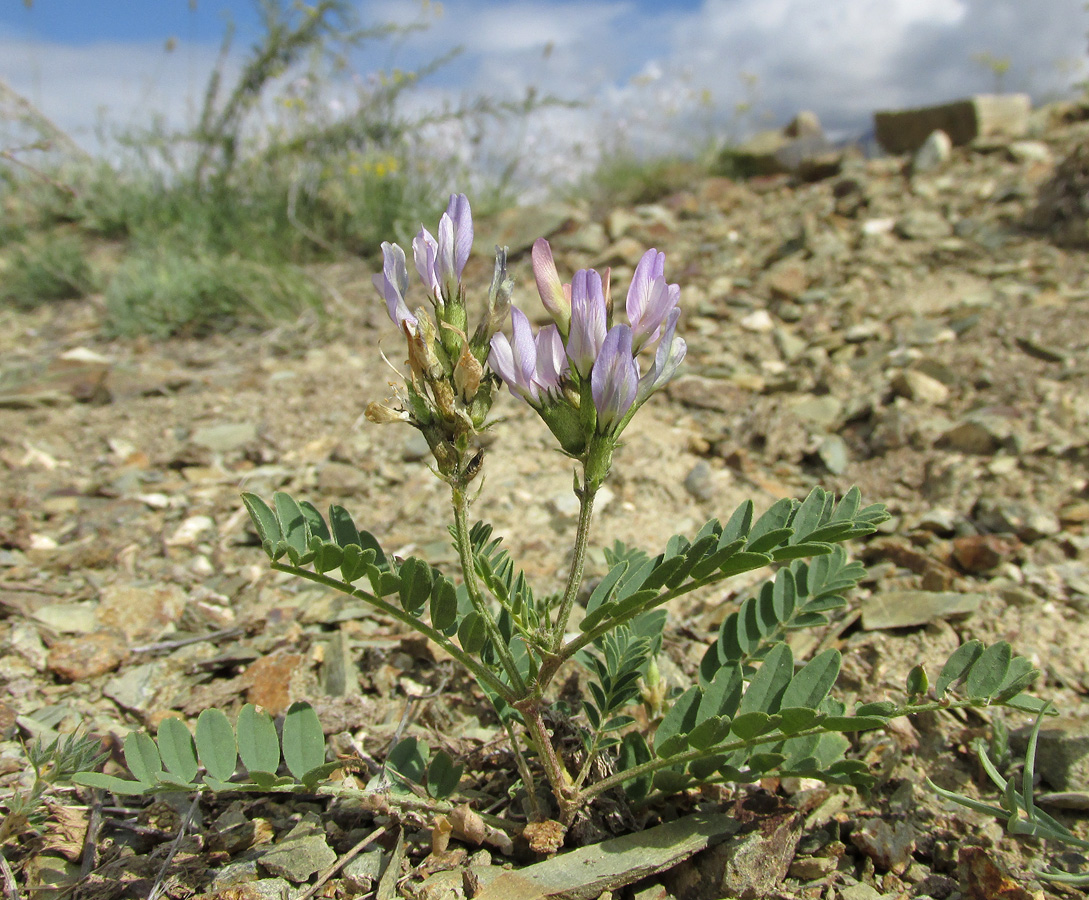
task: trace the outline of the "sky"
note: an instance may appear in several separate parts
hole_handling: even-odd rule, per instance
[[[870,131],[873,110],[937,103],[998,88],[1029,92],[1037,103],[1071,93],[1072,85],[1086,77],[1088,18],[1083,0],[511,0],[454,0],[425,7],[417,0],[361,0],[357,8],[364,23],[428,21],[429,28],[401,41],[369,44],[350,61],[356,80],[380,69],[410,69],[458,45],[462,55],[426,80],[405,102],[424,109],[484,94],[502,98],[520,98],[529,89],[582,103],[578,108],[544,110],[514,136],[497,137],[560,160],[565,154],[586,158],[606,147],[652,152],[683,151],[787,121],[800,109],[814,110],[833,137],[852,137]],[[112,129],[147,125],[153,115],[176,127],[192,126],[228,20],[237,27],[229,72],[260,33],[254,0],[0,0],[0,81],[27,99],[88,150],[103,152],[102,136]],[[1009,64],[1001,77],[983,57]],[[352,82],[346,77],[340,94],[346,98]]]

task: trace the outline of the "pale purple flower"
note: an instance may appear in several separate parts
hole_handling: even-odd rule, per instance
[[[452,194],[444,217],[450,221],[448,250],[443,247],[443,222],[440,218],[440,258],[443,262],[444,275],[459,282],[470,255],[474,234],[470,205],[466,194]],[[447,266],[448,261],[452,264]]]
[[[437,238],[423,227],[413,241],[413,250],[416,266],[422,281],[426,284],[438,303],[448,301],[453,297],[455,285],[460,284],[462,274],[470,254],[474,232],[469,202],[465,194],[453,194],[447,209],[440,218]]]
[[[512,342],[500,331],[491,338],[488,361],[491,368],[498,373],[513,395],[536,405],[540,398],[537,382],[534,377],[537,366],[538,347],[534,340],[528,318],[521,310],[511,305]]]
[[[543,393],[554,397],[559,394],[562,380],[569,368],[560,333],[556,324],[551,324],[539,330],[535,339],[536,353],[536,366],[534,381]]]
[[[383,272],[372,276],[372,282],[385,301],[391,320],[401,329],[406,321],[415,328],[418,319],[409,311],[404,297],[408,284],[408,276],[405,252],[399,245],[383,242],[381,246],[383,257]]]
[[[413,254],[416,267],[421,280],[430,291],[433,297],[441,300],[441,285],[438,278],[437,266],[438,248],[438,241],[422,226],[419,232],[412,242]]]
[[[687,349],[686,342],[675,334],[681,310],[675,308],[670,313],[656,350],[654,361],[651,367],[638,381],[637,401],[641,404],[652,393],[670,381],[675,374],[678,367],[685,357]]]
[[[574,275],[571,285],[571,308],[570,331],[567,346],[567,353],[572,365],[583,379],[589,376],[606,338],[607,310],[601,276],[594,270],[579,270]]]
[[[659,336],[661,325],[678,305],[680,296],[679,284],[667,285],[664,274],[665,254],[650,248],[643,256],[637,265],[626,299],[626,310],[633,332],[633,348],[635,353],[639,352],[645,344],[654,340]]]
[[[613,430],[631,408],[637,396],[639,377],[639,371],[632,352],[632,330],[628,325],[619,324],[610,329],[606,336],[594,365],[591,377],[591,390],[594,405],[597,411],[597,427],[599,432],[607,433]]]
[[[548,242],[542,237],[534,242],[531,253],[532,265],[537,288],[543,304],[558,326],[562,334],[567,332],[571,318],[571,300],[570,287],[565,288],[559,277]]]

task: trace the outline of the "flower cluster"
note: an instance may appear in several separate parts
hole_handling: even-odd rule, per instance
[[[646,398],[672,378],[687,352],[684,340],[677,335],[680,287],[665,280],[665,253],[648,249],[637,265],[625,299],[626,323],[613,323],[610,276],[591,269],[578,270],[569,284],[561,281],[548,242],[542,238],[533,244],[532,263],[538,293],[553,321],[534,334],[526,313],[510,304],[512,282],[506,271],[506,249],[497,248],[495,270],[485,312],[473,335],[469,337],[462,275],[472,250],[473,224],[467,197],[452,194],[435,236],[422,227],[412,242],[415,267],[430,296],[431,308],[410,308],[406,298],[409,282],[406,254],[397,244],[382,243],[383,271],[372,280],[385,301],[390,317],[407,340],[409,372],[401,410],[371,403],[366,414],[375,422],[406,421],[422,430],[444,476],[465,481],[470,468],[469,438],[484,427],[499,380],[539,413],[567,453],[586,462],[591,481],[599,482],[607,472],[617,437]],[[511,339],[499,330],[509,308],[512,325]]]
[[[638,262],[625,301],[628,323],[612,323],[610,271],[603,277],[595,270],[578,270],[569,284],[561,283],[548,242],[539,238],[532,250],[533,269],[540,297],[553,322],[533,335],[527,315],[512,306],[512,339],[499,332],[492,337],[488,361],[514,395],[534,406],[568,453],[581,457],[591,445],[595,437],[615,438],[646,399],[673,377],[686,352],[686,342],[676,334],[680,286],[665,282],[665,253],[649,249]],[[644,372],[638,361],[643,351],[654,355]]]
[[[431,308],[410,309],[406,298],[409,282],[406,254],[398,244],[382,243],[383,271],[371,279],[384,300],[391,319],[407,340],[409,373],[400,410],[372,402],[367,408],[367,418],[380,423],[405,421],[422,430],[443,476],[468,481],[473,475],[469,441],[484,425],[494,397],[495,379],[486,376],[485,367],[491,339],[506,317],[512,285],[506,270],[505,251],[497,252],[495,272],[485,314],[471,338],[469,334],[462,277],[473,243],[473,224],[469,202],[464,194],[451,195],[447,210],[441,216],[436,237],[423,227],[411,243],[415,265],[421,281],[429,291]]]

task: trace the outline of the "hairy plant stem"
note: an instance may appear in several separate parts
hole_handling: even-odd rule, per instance
[[[510,686],[501,681],[491,671],[468,654],[442,633],[394,605],[383,600],[368,592],[324,575],[274,561],[271,568],[298,576],[362,600],[417,631],[436,643],[468,669],[479,681],[486,684],[509,703],[513,703],[517,698]]]
[[[585,559],[592,520],[594,501],[599,485],[584,476],[582,488],[578,493],[580,503],[579,518],[573,548],[573,556],[566,584],[555,623],[553,627],[552,652],[561,655],[549,673],[549,677],[570,654],[561,654],[566,626],[583,578]],[[547,683],[542,670],[542,685]]]
[[[454,513],[456,539],[465,586],[474,608],[485,624],[485,628],[517,697],[525,697],[527,692],[526,685],[494,618],[482,594],[477,580],[468,524],[468,498],[465,485],[451,484],[451,500]]]
[[[536,696],[516,705],[524,720],[530,740],[541,761],[559,809],[560,821],[566,826],[570,825],[581,804],[582,798],[579,792],[574,788],[571,777],[555,749],[541,715],[541,698]]]
[[[508,719],[501,718],[501,722],[508,736],[515,759],[515,763],[526,789],[530,813],[531,817],[535,820],[539,820],[543,817],[537,792],[536,781],[520,746],[516,735]]]

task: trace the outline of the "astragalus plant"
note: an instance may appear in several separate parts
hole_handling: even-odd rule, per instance
[[[537,289],[551,322],[534,333],[528,315],[513,304],[505,250],[497,248],[491,289],[472,322],[463,273],[474,236],[469,201],[455,194],[434,235],[422,228],[411,246],[427,305],[412,306],[407,255],[397,244],[383,244],[384,270],[373,279],[407,348],[407,367],[396,400],[367,407],[367,418],[376,423],[402,422],[421,431],[431,449],[434,474],[448,484],[459,572],[451,576],[419,558],[395,559],[339,505],[324,518],[312,505],[278,492],[269,504],[249,493],[244,500],[273,567],[344,592],[425,635],[472,673],[512,740],[530,817],[569,825],[602,794],[620,789],[636,804],[702,784],[754,781],[768,774],[807,776],[866,787],[873,779],[863,762],[850,758],[847,732],[879,728],[896,716],[940,708],[1002,705],[1038,710],[1038,702],[1022,695],[1038,672],[1004,642],[986,648],[974,641],[955,652],[931,688],[922,669],[913,670],[901,701],[869,703],[850,710],[834,694],[842,656],[831,648],[800,664],[785,639],[792,630],[823,626],[865,572],[859,563],[849,561],[841,542],[869,534],[888,516],[882,505],[863,506],[855,488],[838,500],[817,488],[803,500],[781,499],[757,518],[749,501],[723,521],[711,519],[693,537],[674,535],[650,552],[617,544],[604,552],[610,568],[591,591],[582,591],[595,497],[606,480],[625,428],[644,403],[673,377],[687,350],[678,332],[681,288],[667,281],[664,253],[648,249],[636,267],[621,313],[615,309],[609,271],[579,270],[565,284],[544,239],[533,244],[532,263]],[[580,509],[566,579],[559,592],[535,591],[486,522],[470,523],[470,506],[486,458],[477,443],[501,385],[537,412],[573,466]],[[726,616],[707,648],[692,685],[668,693],[656,668],[671,599],[766,565],[776,574]],[[556,679],[574,667],[582,668],[580,708],[557,704]],[[562,748],[555,715],[568,715],[582,742],[575,753]]]

